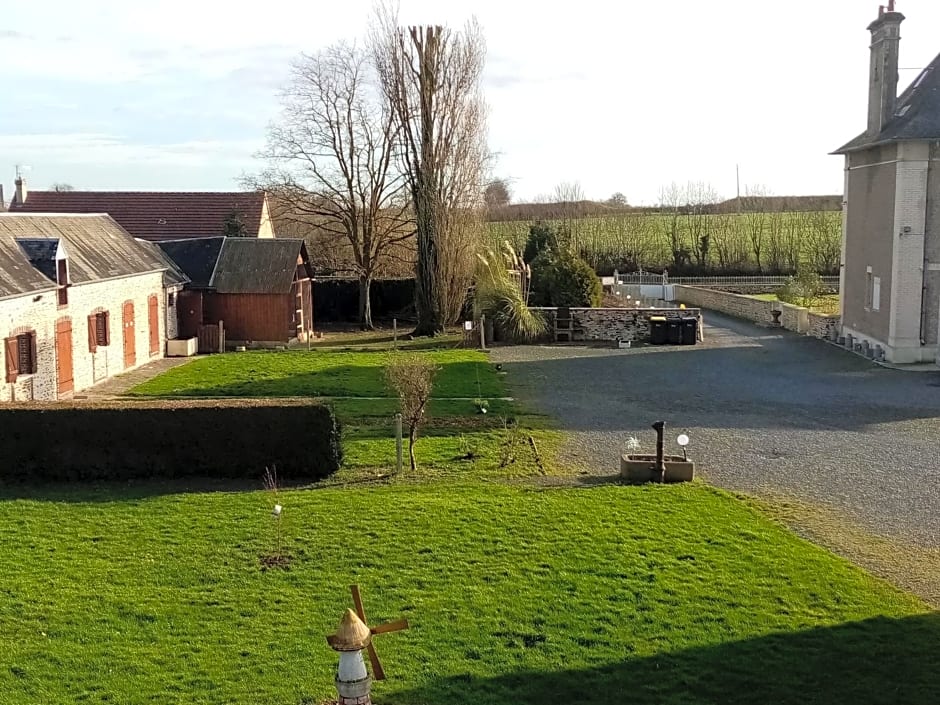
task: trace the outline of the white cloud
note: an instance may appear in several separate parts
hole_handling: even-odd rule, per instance
[[[106,165],[121,165],[133,163],[149,166],[204,167],[216,165],[229,168],[243,165],[261,145],[261,141],[247,140],[217,141],[212,140],[190,141],[166,144],[133,144],[113,135],[92,133],[77,133],[73,134],[39,134],[12,136],[0,136],[0,152],[10,154],[37,169],[44,161],[73,166],[86,164],[98,167]]]
[[[664,180],[708,179],[730,196],[737,161],[748,181],[761,181],[780,194],[841,190],[841,161],[825,154],[862,130],[865,114],[868,37],[865,29],[878,7],[853,0],[831,0],[808,7],[785,0],[728,0],[718,5],[697,0],[664,0],[644,5],[591,0],[553,7],[534,0],[402,0],[402,22],[444,22],[456,27],[475,12],[483,28],[490,53],[485,82],[493,148],[501,154],[496,174],[514,177],[516,194],[532,197],[560,181],[579,179],[592,197],[604,197],[620,189],[634,202],[652,200]],[[30,164],[42,160],[93,170],[133,168],[199,168],[204,179],[214,172],[226,185],[233,169],[250,163],[250,154],[264,141],[263,124],[277,113],[276,89],[286,74],[288,60],[301,51],[313,52],[333,41],[364,37],[374,0],[348,0],[328,6],[303,0],[269,0],[263,5],[232,1],[221,13],[213,3],[173,0],[147,4],[105,0],[85,4],[52,0],[45,3],[17,3],[6,9],[0,37],[0,84],[20,87],[4,95],[6,123],[47,131],[69,123],[74,134],[0,137],[2,154]],[[940,23],[940,7],[935,0],[906,0],[902,65],[922,67],[940,51],[934,30]],[[55,123],[29,118],[55,111],[64,117]],[[114,135],[137,134],[140,145]],[[914,76],[902,71],[902,83]]]

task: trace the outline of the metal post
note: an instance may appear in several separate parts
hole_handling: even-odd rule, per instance
[[[393,347],[397,349],[397,318],[393,318]]]
[[[657,482],[663,482],[665,474],[664,449],[664,434],[665,422],[658,421],[652,424],[652,428],[656,430],[657,434],[656,457],[656,464],[654,478]]]
[[[480,323],[480,340],[481,348],[484,352],[486,350],[485,329],[485,315],[481,314]]]
[[[401,473],[403,468],[403,445],[402,436],[403,432],[402,415],[403,414],[399,413],[396,416],[396,422],[395,426],[396,430],[396,469],[397,473]]]

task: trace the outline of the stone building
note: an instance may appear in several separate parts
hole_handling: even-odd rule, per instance
[[[893,0],[870,25],[871,49],[867,130],[835,152],[845,158],[844,218],[841,281],[841,332],[891,362],[912,363],[938,359],[938,329],[940,325],[940,55],[898,96],[900,26],[905,16],[894,11]]]
[[[0,402],[63,399],[116,375],[165,355],[167,287],[178,287],[182,282],[158,249],[135,239],[107,215],[43,215],[0,213],[0,335],[3,339],[4,377],[0,389]]]

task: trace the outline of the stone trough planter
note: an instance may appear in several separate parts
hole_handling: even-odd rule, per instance
[[[642,483],[649,482],[653,479],[656,465],[656,455],[622,455],[621,460],[621,479],[631,483]],[[694,476],[694,461],[686,460],[681,456],[667,456],[664,459],[666,469],[664,477],[665,482],[670,483],[691,481]]]

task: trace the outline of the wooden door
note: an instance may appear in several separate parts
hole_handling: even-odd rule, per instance
[[[134,308],[133,302],[129,301],[124,303],[123,308],[123,339],[124,361],[124,367],[127,368],[134,366],[136,362],[136,344],[135,331]]]
[[[56,322],[56,356],[57,378],[57,390],[59,395],[74,391],[72,343],[72,328],[70,319],[64,319]]]
[[[196,337],[203,322],[203,297],[201,292],[196,291],[184,290],[177,296],[178,334],[179,338],[189,338]]]
[[[148,299],[148,313],[149,335],[149,354],[153,356],[158,354],[160,350],[159,323],[159,305],[157,296],[152,295]]]

